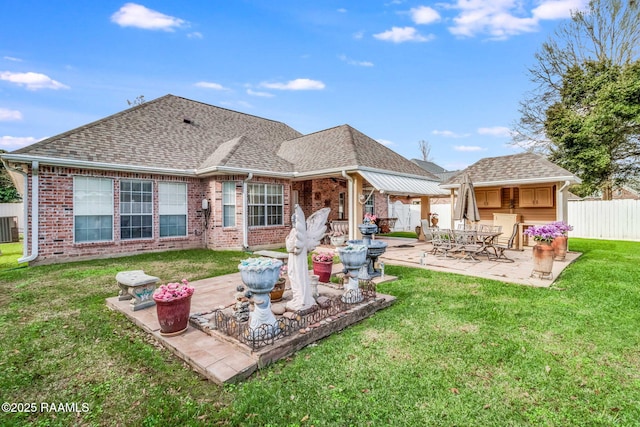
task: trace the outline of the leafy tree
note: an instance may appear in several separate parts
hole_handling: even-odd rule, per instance
[[[640,171],[640,60],[625,66],[614,64],[610,60],[588,61],[581,65],[574,65],[565,73],[560,90],[560,100],[546,110],[545,128],[546,134],[554,144],[550,150],[550,159],[580,176],[583,181],[582,187],[575,192],[585,195],[591,194],[600,188],[604,199],[611,200],[613,187],[633,181]]]
[[[21,198],[5,168],[3,163],[0,160],[0,203],[8,203],[17,202],[21,201]],[[0,150],[0,154],[8,152],[5,150]]]
[[[572,67],[582,65],[589,61],[594,61],[622,66],[627,65],[636,60],[640,51],[640,7],[637,1],[605,0],[591,0],[585,10],[572,12],[571,19],[560,26],[542,46],[535,55],[535,63],[529,70],[530,79],[535,85],[535,89],[526,94],[520,105],[521,118],[514,125],[514,143],[534,151],[548,152],[553,143],[545,133],[546,110],[559,101],[563,78]]]

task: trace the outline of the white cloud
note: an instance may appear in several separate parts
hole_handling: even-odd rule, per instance
[[[436,22],[438,22],[441,18],[440,14],[437,11],[430,7],[425,6],[421,6],[417,8],[412,8],[410,11],[413,22],[417,24],[430,24]]]
[[[196,39],[203,39],[203,34],[199,32],[194,32],[187,34],[188,39],[189,38]]]
[[[543,2],[537,7],[532,10],[533,16],[537,18],[550,20],[571,18],[571,11],[574,11],[584,9],[588,4],[588,0],[552,0]]]
[[[477,146],[454,146],[454,150],[456,151],[463,152],[471,152],[484,151],[485,149],[481,147]]]
[[[424,36],[417,32],[416,28],[410,27],[406,27],[402,28],[398,27],[392,27],[392,29],[373,35],[377,39],[385,41],[390,41],[394,43],[411,42],[426,42],[431,40],[436,37],[432,35]]]
[[[342,13],[347,13],[347,9],[343,8],[339,8],[338,10],[337,8],[337,12]]]
[[[182,19],[167,15],[147,8],[141,5],[133,3],[127,3],[111,16],[111,21],[123,27],[133,27],[151,30],[159,30],[173,32],[175,28],[188,27],[188,23]]]
[[[469,134],[459,134],[449,130],[434,130],[433,129],[432,134],[449,138],[463,138],[468,137],[471,135]]]
[[[201,81],[196,83],[195,82],[195,86],[214,90],[224,91],[231,90],[218,83]]]
[[[18,62],[22,62],[22,59],[14,57],[9,56],[5,56],[2,58],[9,61]]]
[[[15,73],[7,71],[0,73],[0,79],[14,83],[20,86],[24,86],[29,90],[48,89],[52,89],[56,90],[61,89],[69,89],[69,87],[59,82],[52,79],[44,74],[31,72],[23,73]]]
[[[383,139],[376,139],[377,142],[385,146],[392,146],[396,144],[391,141]]]
[[[363,38],[364,37],[364,33],[363,31],[359,31],[355,33],[354,32],[353,37],[354,39],[359,40]]]
[[[21,112],[16,110],[11,110],[3,108],[0,108],[0,121],[17,121],[22,120],[23,117]]]
[[[359,61],[349,58],[345,55],[339,55],[338,58],[343,61],[349,64],[349,65],[353,65],[367,67],[373,67],[374,65],[372,62],[368,61]]]
[[[21,148],[39,141],[38,139],[31,137],[20,137],[6,136],[2,136],[0,139],[0,147],[8,151],[12,151]]]
[[[480,34],[487,34],[493,39],[502,40],[514,35],[530,32],[537,31],[541,20],[560,19],[569,17],[571,10],[581,9],[587,4],[589,0],[545,0],[538,2],[538,6],[529,11],[524,6],[523,1],[507,0],[456,0],[456,3],[445,5],[449,9],[460,11],[453,19],[454,25],[448,28],[452,34],[463,37],[473,37]]]
[[[509,128],[500,126],[496,126],[494,127],[483,127],[478,129],[477,132],[482,135],[487,135],[501,137],[509,137],[513,134]]]
[[[285,83],[275,82],[277,83],[272,83],[264,82],[260,84],[260,86],[271,89],[284,90],[321,90],[325,88],[325,84],[320,81],[303,78],[292,80]]]
[[[247,94],[252,95],[250,96],[265,97],[273,97],[276,95],[271,94],[271,93],[259,91],[255,91],[251,89],[247,89]]]

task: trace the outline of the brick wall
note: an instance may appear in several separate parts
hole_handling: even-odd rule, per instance
[[[70,169],[59,167],[41,166],[39,176],[39,197],[40,201],[38,239],[39,255],[34,264],[41,264],[79,259],[100,258],[144,252],[203,247],[203,218],[201,208],[203,193],[202,183],[199,179],[193,178],[106,171],[93,171],[81,169]],[[75,243],[73,235],[74,220],[73,209],[73,176],[86,176],[110,178],[114,180],[114,218],[113,241]],[[148,239],[120,240],[119,191],[121,179],[134,179],[149,180],[153,182],[153,237]],[[183,182],[187,184],[188,197],[187,236],[159,238],[158,192],[158,182],[175,182]],[[31,207],[27,206],[29,217],[29,229],[31,226]],[[29,192],[31,192],[31,180],[29,175]]]

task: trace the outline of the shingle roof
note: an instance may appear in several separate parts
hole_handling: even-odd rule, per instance
[[[437,180],[435,176],[359,131],[348,125],[342,125],[300,137],[294,140],[286,141],[281,144],[278,155],[294,164],[298,172],[305,172],[335,168],[352,168],[356,166],[422,176],[428,179]]]
[[[480,186],[497,185],[507,183],[524,182],[529,183],[563,181],[580,182],[579,178],[567,170],[551,162],[542,156],[534,153],[527,152],[518,154],[498,157],[484,158],[463,170],[440,185],[445,188],[457,187],[463,174],[468,174],[474,186]]]
[[[347,125],[340,126],[304,136],[286,124],[218,107],[172,95],[159,98],[15,151],[10,154],[85,162],[95,162],[107,165],[126,166],[203,172],[219,167],[290,174],[294,172],[310,172],[343,168],[368,168],[421,176],[437,181],[433,175],[369,137]]]
[[[202,161],[210,165],[217,150],[224,144],[236,138],[244,137],[245,144],[253,144],[274,153],[281,141],[298,137],[300,133],[282,123],[201,103],[172,95],[167,95],[81,127],[47,139],[13,152],[19,154],[114,164],[143,166],[174,169],[198,169]],[[264,153],[256,158],[243,151],[236,156],[219,157],[247,168],[256,167],[264,168]],[[282,168],[284,161],[277,164]]]

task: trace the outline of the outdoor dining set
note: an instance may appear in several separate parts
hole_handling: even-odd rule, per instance
[[[450,229],[431,228],[430,233],[432,238],[431,242],[433,246],[431,253],[445,257],[456,255],[462,255],[462,259],[472,261],[480,261],[479,256],[486,256],[488,260],[504,262],[514,262],[506,256],[505,251],[513,248],[514,243],[518,230],[518,224],[516,223],[508,240],[502,240],[498,238],[503,234],[502,226],[497,226],[481,224],[477,225],[461,225],[459,229],[454,230]]]

